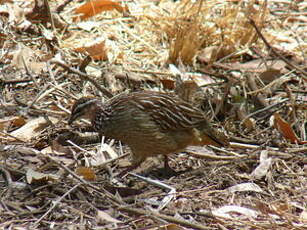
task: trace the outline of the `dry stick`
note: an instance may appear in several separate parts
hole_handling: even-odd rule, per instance
[[[51,70],[50,66],[50,62],[48,61],[47,60],[47,65],[46,66],[50,77],[52,81],[56,86],[57,84],[57,82],[55,78],[54,74]]]
[[[34,99],[27,107],[27,109],[33,108],[37,108],[32,106],[34,106],[34,105],[38,100],[43,93],[44,95],[44,93],[48,88],[50,85],[48,84],[46,85],[45,85],[43,89],[36,95]]]
[[[7,184],[8,185],[10,185],[13,181],[11,176],[8,170],[7,170],[2,166],[0,166],[0,171],[4,172],[3,173],[3,177]]]
[[[157,75],[168,76],[172,76],[174,75],[168,72],[154,71],[139,69],[131,69],[127,68],[124,70],[127,70],[129,72],[141,73],[148,74]]]
[[[166,221],[190,228],[195,229],[205,230],[212,229],[211,227],[207,227],[203,225],[189,222],[189,221],[184,220],[162,214],[160,214],[156,212],[150,211],[146,211],[142,209],[133,208],[125,207],[119,207],[118,209],[122,211],[124,211],[134,213],[140,215],[145,215],[149,218],[158,218],[166,220]]]
[[[66,166],[59,163],[51,157],[47,155],[42,155],[42,156],[47,158],[63,169],[70,174],[75,178],[84,184],[88,185],[90,187],[96,191],[103,193],[114,202],[114,205],[118,207],[118,210],[126,211],[128,212],[132,212],[141,215],[147,215],[152,218],[154,217],[163,219],[170,222],[182,225],[183,226],[190,227],[194,229],[199,229],[204,230],[211,229],[199,224],[194,224],[187,221],[178,219],[174,217],[169,216],[150,211],[146,211],[139,209],[120,206],[118,205],[124,203],[116,197],[111,194],[107,191],[102,188],[98,188],[95,186],[89,183],[77,175],[69,169]],[[78,186],[80,185],[79,183]]]
[[[35,225],[39,224],[56,206],[69,194],[82,184],[83,183],[79,183],[77,184],[69,190],[55,202],[53,203],[52,207],[39,218],[34,224]]]
[[[268,84],[266,85],[262,88],[247,92],[248,95],[260,93],[261,92],[272,87],[273,86],[278,84],[280,86],[287,82],[287,81],[291,81],[292,79],[292,77],[287,77],[285,76],[290,74],[295,71],[293,70],[288,73],[283,76],[285,77],[281,77],[274,80]]]
[[[67,95],[71,95],[69,93],[61,88],[62,86],[66,86],[69,82],[64,82],[59,85],[53,85],[51,82],[47,84],[51,87],[51,88],[47,90],[47,89],[43,91],[43,92],[38,95],[37,101],[41,100],[41,99],[50,94],[54,91],[58,90],[58,91]],[[75,96],[74,98],[76,98]]]
[[[281,101],[274,104],[268,106],[262,109],[260,109],[246,116],[242,122],[240,123],[242,124],[249,118],[259,113],[261,113],[271,109],[274,107],[279,105],[289,100],[289,98],[286,98],[282,100]]]
[[[165,207],[174,199],[176,193],[176,189],[173,187],[171,187],[171,186],[161,182],[162,181],[156,180],[154,180],[150,178],[141,176],[137,174],[129,172],[131,173],[128,174],[136,177],[139,178],[139,179],[144,181],[155,186],[160,187],[160,188],[169,190],[169,191],[165,197],[164,195],[164,197],[160,203],[158,209],[158,211],[162,210]]]
[[[264,229],[262,230],[268,229],[261,226],[259,226],[255,224],[250,221],[246,221],[238,219],[229,218],[220,216],[216,216],[212,214],[212,212],[208,210],[203,210],[205,211],[200,211],[191,213],[187,212],[188,213],[181,213],[183,214],[198,215],[208,217],[219,219],[221,221],[223,221],[223,223],[229,223],[230,221],[237,222],[241,223],[242,224],[250,226],[256,229]]]
[[[303,80],[307,80],[307,72],[305,71],[301,68],[300,67],[293,64],[283,56],[276,51],[268,42],[261,32],[260,31],[256,25],[255,21],[253,19],[249,18],[250,23],[255,29],[257,33],[263,41],[268,49],[272,51],[274,54],[280,58],[287,64],[294,69],[295,69],[304,75],[306,76],[301,76],[305,79]]]
[[[148,49],[152,50],[152,51],[157,54],[161,53],[157,50],[149,43],[142,38],[141,34],[136,34],[131,31],[131,29],[124,24],[120,21],[119,20],[119,24],[125,29],[125,33],[129,34],[130,36],[139,41],[145,45],[146,45]]]
[[[0,79],[0,84],[4,84],[4,85],[8,84],[12,84],[27,83],[33,81],[32,79],[23,79],[17,80],[19,79],[15,80],[8,80]]]
[[[210,154],[200,153],[196,151],[186,151],[188,154],[193,156],[197,158],[203,159],[218,160],[233,160],[246,158],[246,156],[224,156],[214,155]]]
[[[42,157],[46,158],[54,163],[58,166],[63,169],[71,175],[76,179],[86,185],[98,192],[101,193],[102,193],[110,199],[111,199],[114,204],[114,205],[118,206],[120,204],[124,204],[124,202],[119,199],[115,196],[113,195],[103,188],[99,188],[93,185],[82,178],[80,177],[64,165],[58,162],[50,156],[48,155],[41,154]]]
[[[98,168],[102,168],[106,166],[106,165],[118,160],[125,157],[131,155],[128,153],[124,153],[126,154],[122,154],[114,158],[107,160],[101,164],[96,167]]]
[[[86,74],[76,69],[70,67],[66,64],[58,60],[54,59],[50,62],[56,64],[62,67],[66,70],[73,73],[77,74],[82,78],[90,82],[101,92],[107,97],[109,98],[113,97],[113,94],[110,92],[104,87],[99,85],[96,81],[92,79],[92,76]]]
[[[288,150],[290,153],[301,153],[299,152],[303,153],[307,153],[307,147],[303,147],[305,148],[293,149],[292,148]]]

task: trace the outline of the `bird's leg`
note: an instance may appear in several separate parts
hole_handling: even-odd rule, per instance
[[[169,160],[167,155],[164,155],[164,173],[166,176],[171,175],[176,175],[176,171],[172,169],[169,165]]]
[[[172,168],[169,166],[169,160],[167,155],[164,155],[164,166],[165,170],[168,170]]]

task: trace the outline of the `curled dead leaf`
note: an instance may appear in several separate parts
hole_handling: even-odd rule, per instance
[[[80,48],[75,48],[75,51],[82,53],[87,53],[93,60],[97,60],[104,61],[108,60],[107,54],[107,50],[105,45],[105,41],[101,41],[101,42],[93,44],[89,46],[79,47]]]
[[[77,175],[81,176],[86,180],[91,181],[95,181],[96,179],[96,175],[94,171],[90,168],[86,167],[78,167],[76,170]]]
[[[307,142],[303,141],[300,141],[295,133],[292,128],[290,124],[281,117],[279,113],[275,112],[273,116],[274,120],[273,119],[274,125],[274,127],[282,134],[284,138],[288,140],[293,144],[304,144]]]
[[[42,183],[44,184],[48,182],[49,181],[58,179],[58,177],[54,175],[50,174],[46,174],[44,173],[38,172],[30,168],[30,169],[27,170],[26,175],[26,179],[29,184],[38,183]]]
[[[116,2],[108,0],[92,0],[82,5],[78,8],[75,11],[75,13],[80,15],[81,16],[76,16],[72,19],[75,21],[80,18],[82,20],[84,20],[95,15],[100,13],[104,11],[116,10],[121,13],[129,12],[127,7],[123,7],[119,2]]]

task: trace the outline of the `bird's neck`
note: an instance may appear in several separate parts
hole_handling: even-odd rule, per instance
[[[99,101],[97,101],[91,106],[90,117],[91,115],[90,119],[94,129],[97,131],[102,132],[104,128],[105,124],[105,122],[109,119],[111,112],[108,106],[105,104]]]

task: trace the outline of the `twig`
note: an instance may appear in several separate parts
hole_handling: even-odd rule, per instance
[[[106,88],[99,85],[96,81],[92,79],[92,76],[90,76],[76,69],[70,67],[66,64],[58,60],[54,59],[50,62],[56,64],[62,67],[66,70],[73,73],[77,74],[82,78],[90,82],[101,92],[107,97],[109,98],[113,97],[113,94],[106,89]]]
[[[54,74],[51,69],[50,67],[50,63],[51,62],[47,61],[47,66],[46,64],[47,70],[51,79],[55,86],[56,84],[57,86],[57,82],[55,78]]]
[[[82,184],[83,183],[79,183],[77,184],[69,190],[66,193],[53,203],[52,207],[39,218],[34,224],[34,226],[40,223],[54,208],[69,194]]]
[[[32,106],[34,106],[34,105],[38,100],[43,93],[48,89],[49,85],[50,84],[46,84],[42,90],[38,93],[32,102],[28,105],[27,110],[29,110],[31,108],[37,108]]]
[[[199,158],[203,158],[213,160],[231,160],[240,159],[245,157],[247,156],[222,156],[207,154],[201,153],[194,151],[185,151],[189,154],[190,154],[195,157]]]
[[[136,34],[133,32],[132,32],[130,28],[125,25],[125,24],[120,21],[119,20],[119,24],[125,29],[125,32],[135,39],[139,41],[145,45],[146,45],[148,49],[152,50],[155,54],[159,54],[160,52],[156,49],[149,43],[146,41],[140,36],[142,34]]]
[[[304,148],[296,148],[294,149],[292,148],[288,150],[290,153],[303,153],[307,154],[307,147],[302,147]]]
[[[127,153],[124,153],[126,154],[122,154],[114,158],[107,160],[101,164],[96,167],[101,168],[102,168],[106,166],[108,164],[113,162],[117,160],[125,157],[131,154]]]
[[[0,79],[0,85],[5,84],[3,85],[12,84],[27,83],[33,81],[32,79],[22,79],[8,80]]]
[[[280,86],[287,82],[292,80],[292,77],[285,77],[281,78],[278,78],[266,85],[262,88],[247,92],[247,94],[252,95],[252,94],[256,94],[266,90],[272,87],[273,86],[278,84],[278,86]],[[286,74],[288,75],[294,71],[294,70]]]
[[[151,211],[146,211],[142,209],[133,208],[125,207],[119,207],[118,210],[134,213],[140,215],[145,215],[149,218],[159,218],[167,221],[173,223],[190,228],[195,229],[205,230],[212,229],[211,227],[207,227],[205,226],[200,224],[192,223],[189,221],[184,220],[180,219],[170,216],[166,215]]]
[[[256,115],[256,114],[264,112],[273,108],[274,107],[279,105],[289,100],[289,98],[286,98],[274,104],[268,106],[262,109],[260,109],[246,116],[241,122],[242,125],[248,118],[249,118]]]
[[[136,177],[146,182],[154,185],[160,187],[160,188],[169,190],[167,194],[162,200],[160,206],[159,204],[158,210],[162,210],[165,206],[166,207],[169,202],[174,198],[176,193],[176,189],[175,188],[170,186],[166,184],[161,182],[161,181],[151,179],[151,178],[141,176],[137,174],[133,173],[128,173],[128,174]]]
[[[246,144],[234,142],[230,142],[229,145],[231,148],[247,149],[257,149],[261,147],[262,146],[256,145]]]
[[[99,169],[102,168],[104,168],[106,165],[118,160],[127,156],[131,154],[127,153],[124,154],[122,151],[121,154],[116,157],[115,157],[111,159],[109,159],[105,161],[99,165],[95,166]],[[82,148],[70,140],[68,140],[67,143],[68,143],[80,150],[86,152],[86,150]]]
[[[114,202],[114,205],[123,204],[124,204],[124,202],[113,195],[103,188],[99,188],[91,184],[82,178],[80,177],[64,165],[58,162],[50,156],[49,155],[41,154],[39,155],[41,156],[48,159],[50,161],[51,161],[61,168],[63,169],[71,175],[76,179],[86,185],[98,192],[101,193],[107,197]]]
[[[129,72],[142,73],[147,74],[158,75],[167,76],[171,76],[169,77],[173,76],[173,74],[168,72],[154,71],[147,70],[141,69],[125,69]]]
[[[305,76],[301,76],[305,79],[303,80],[307,80],[307,72],[305,71],[301,68],[300,67],[293,64],[283,56],[276,51],[269,43],[260,31],[257,26],[254,20],[250,18],[249,19],[250,23],[255,29],[260,38],[262,39],[268,49],[272,51],[274,55],[278,56],[280,58],[287,64],[294,69],[295,69],[299,72],[303,74]]]

